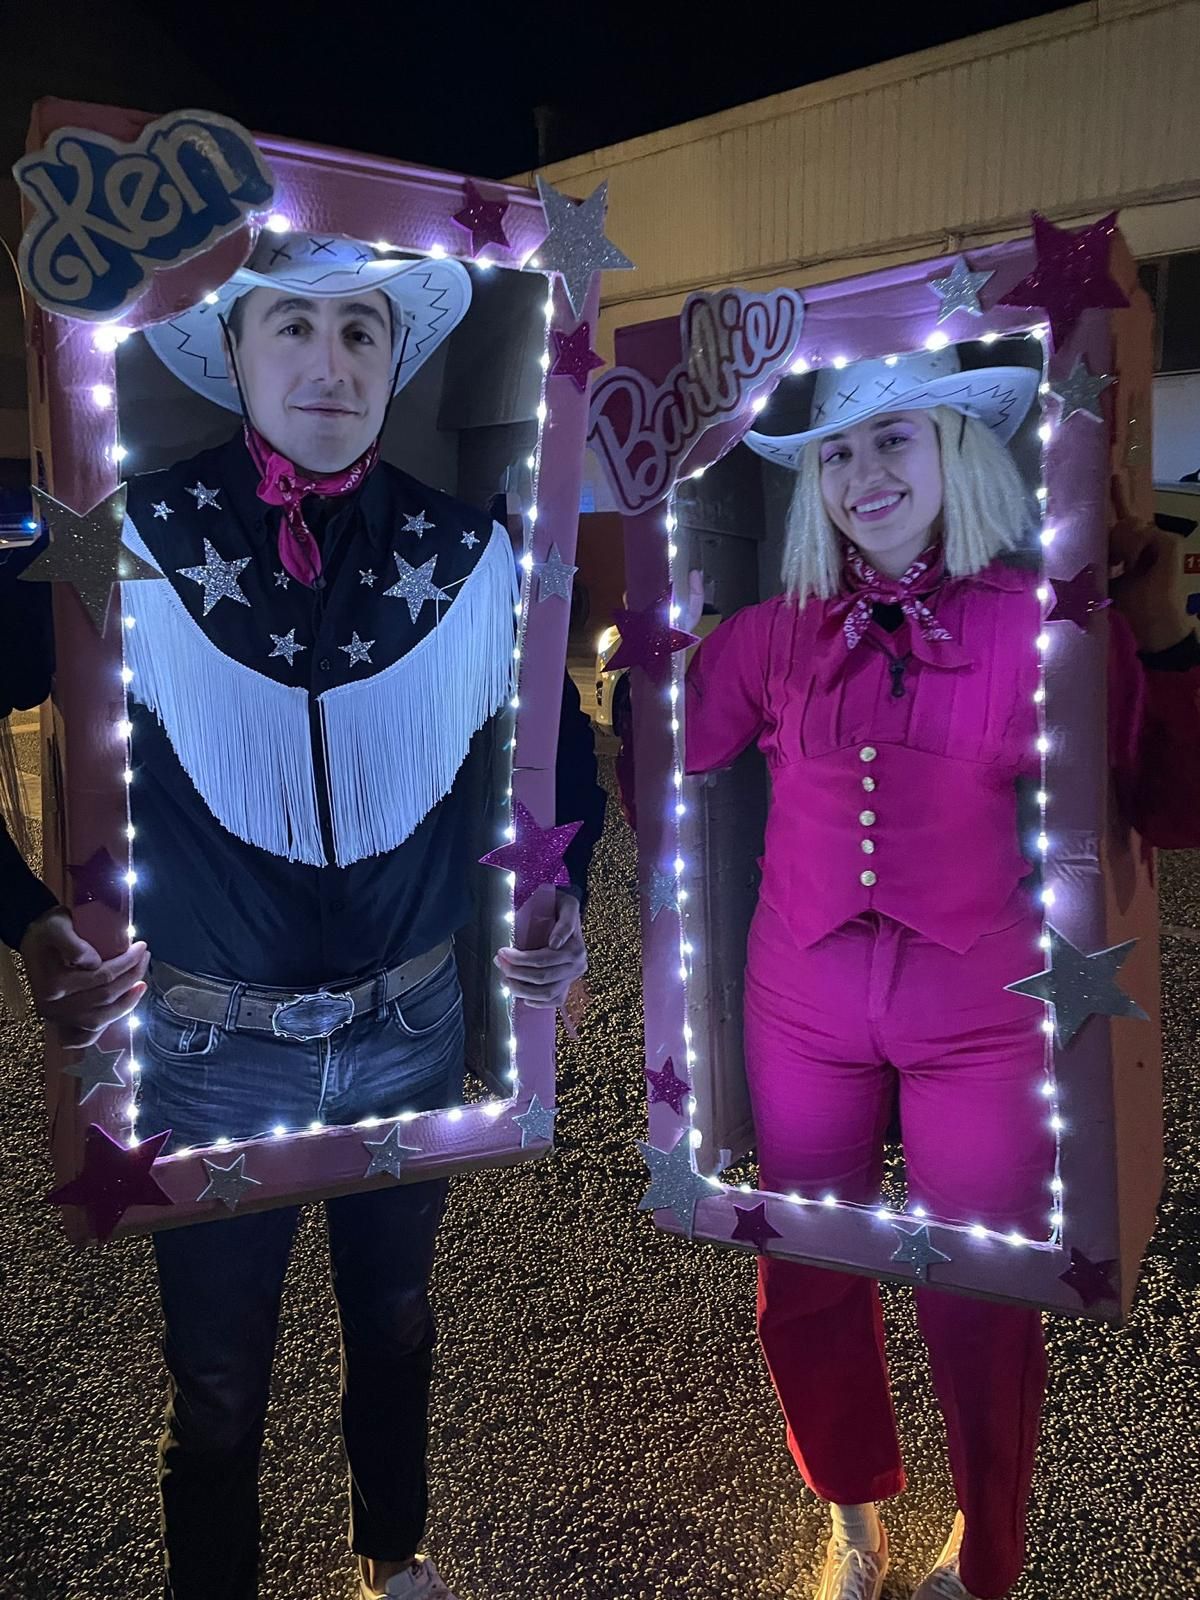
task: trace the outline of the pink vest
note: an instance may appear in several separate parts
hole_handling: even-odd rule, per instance
[[[753,740],[766,755],[772,786],[760,896],[786,920],[801,945],[809,945],[867,911],[886,915],[957,952],[1012,920],[1013,893],[1031,870],[1018,838],[1016,779],[1038,777],[1035,640],[1040,620],[1036,575],[996,564],[968,580],[947,580],[930,605],[952,637],[954,665],[936,666],[911,656],[897,697],[892,662],[910,648],[908,622],[893,636],[875,625],[851,652],[840,634],[817,638],[833,603],[813,601],[802,607],[782,597],[748,608],[723,623],[696,651],[687,678],[686,758],[689,773],[725,767]]]

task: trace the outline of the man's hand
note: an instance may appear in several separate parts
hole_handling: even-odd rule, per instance
[[[38,1014],[58,1027],[62,1045],[68,1049],[83,1049],[95,1043],[112,1023],[129,1014],[136,1007],[147,987],[143,980],[149,959],[146,945],[139,940],[119,956],[103,961],[95,948],[78,934],[68,911],[58,906],[38,917],[28,928],[20,946]]]
[[[546,945],[542,948],[526,950],[506,947],[498,951],[495,962],[513,995],[531,1005],[556,1009],[564,1005],[572,983],[586,972],[588,965],[581,928],[580,902],[576,896],[560,890],[557,895],[557,916]]]
[[[1131,514],[1119,479],[1112,480],[1112,497],[1116,519],[1109,536],[1110,570],[1118,569],[1109,582],[1110,599],[1130,624],[1139,651],[1154,652],[1170,649],[1194,630],[1193,620],[1187,613],[1183,579],[1182,540]]]

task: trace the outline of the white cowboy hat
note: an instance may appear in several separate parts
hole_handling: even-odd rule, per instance
[[[472,290],[470,276],[459,262],[449,259],[401,259],[380,257],[371,246],[345,237],[266,233],[260,237],[249,263],[205,299],[182,314],[144,330],[151,347],[164,365],[196,392],[229,410],[241,411],[237,388],[227,369],[221,323],[235,301],[255,287],[291,290],[310,298],[339,298],[378,289],[387,295],[396,312],[396,351],[403,351],[395,384],[398,392],[461,321],[470,306]]]
[[[907,411],[945,406],[982,421],[1005,443],[1013,437],[1033,402],[1042,379],[1033,367],[991,367],[963,370],[954,348],[933,352],[921,352],[897,358],[860,361],[844,368],[823,367],[818,370],[813,395],[809,429],[782,437],[749,431],[744,443],[766,459],[792,469],[798,468],[803,447],[809,442],[837,432],[883,411]]]

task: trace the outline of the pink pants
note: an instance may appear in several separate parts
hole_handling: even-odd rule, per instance
[[[805,950],[797,946],[778,914],[760,904],[751,933],[746,989],[746,1054],[763,1189],[867,1203],[879,1201],[883,1140],[898,1084],[910,1208],[922,1205],[931,1216],[1043,1236],[1048,1232],[1054,1152],[1040,1089],[1044,1062],[1040,1008],[1003,987],[1039,968],[1038,921],[1015,905],[1020,920],[958,955],[885,918],[863,917]],[[904,1478],[887,1375],[879,1288],[867,1278],[767,1258],[760,1263],[759,1336],[787,1424],[792,1453],[809,1486],[825,1500],[852,1505],[901,1492]],[[966,1531],[961,1558],[961,1581],[980,1600],[1004,1595],[1022,1566],[1025,1517],[1046,1374],[1039,1312],[918,1288],[917,1311],[948,1433],[950,1464]]]

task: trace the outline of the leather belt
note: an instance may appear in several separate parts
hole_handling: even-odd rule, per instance
[[[148,980],[170,1010],[181,1018],[218,1025],[229,1031],[254,1031],[303,1042],[325,1038],[360,1016],[398,998],[435,972],[451,954],[454,942],[447,939],[433,949],[360,983],[302,993],[230,983],[183,971],[161,962],[152,962]]]

